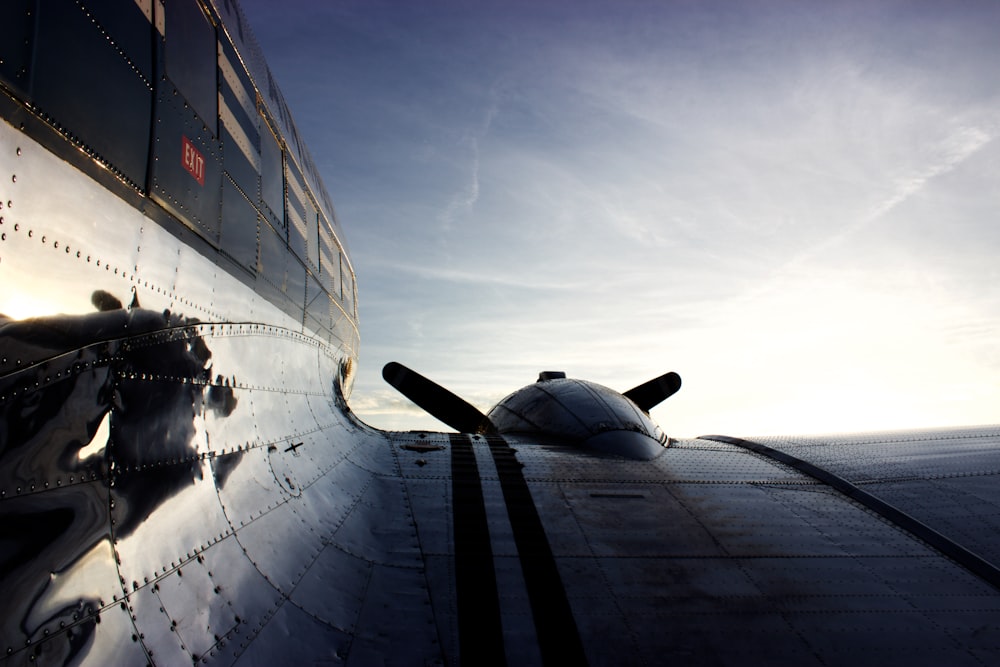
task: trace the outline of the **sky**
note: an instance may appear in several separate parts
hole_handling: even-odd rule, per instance
[[[671,436],[801,434],[1000,423],[1000,130],[1000,4],[991,0],[950,2],[650,1],[377,1],[243,0],[242,6],[335,204],[358,278],[361,342],[360,369],[350,404],[363,420],[381,428],[446,430],[383,382],[381,366],[396,360],[446,386],[484,411],[546,370],[558,370],[623,391],[672,369],[682,375],[684,387],[651,414]]]

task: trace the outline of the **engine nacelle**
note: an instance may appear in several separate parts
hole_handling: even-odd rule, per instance
[[[643,460],[655,458],[662,452],[667,442],[667,436],[654,421],[631,400],[619,392],[589,381],[566,378],[564,373],[543,372],[538,381],[511,394],[498,403],[486,416],[498,433],[535,436],[542,440],[576,444],[595,451]]]
[[[457,395],[397,362],[389,362],[383,369],[383,379],[439,420],[462,433],[495,433],[527,436],[540,442],[571,444],[593,451],[641,460],[649,460],[662,453],[668,442],[667,436],[649,416],[650,409],[678,391],[681,385],[681,377],[672,371],[621,393],[589,381],[566,378],[563,372],[541,372],[537,382],[507,396],[486,415]]]

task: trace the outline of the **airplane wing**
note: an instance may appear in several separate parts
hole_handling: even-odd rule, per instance
[[[669,660],[690,664],[884,664],[889,661],[919,664],[974,664],[996,660],[1000,635],[1000,598],[995,575],[1000,428],[842,437],[750,441],[713,437],[674,441],[653,461],[634,461],[516,437],[452,436],[432,453],[412,449],[428,438],[402,434],[392,437],[405,487],[420,501],[412,504],[416,532],[428,553],[447,553],[453,560],[454,579],[430,577],[431,607],[455,611],[443,635],[445,654],[478,664],[493,657],[511,664],[659,664]],[[881,512],[830,483],[749,445],[764,446],[830,472],[930,529],[952,546],[943,548],[894,514]],[[977,553],[989,567],[980,572],[961,561],[958,549]],[[451,511],[442,516],[439,509],[450,493]]]

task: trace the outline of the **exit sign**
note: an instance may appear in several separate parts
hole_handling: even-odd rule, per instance
[[[182,165],[191,176],[202,186],[204,186],[205,166],[205,160],[201,153],[187,137],[182,135]]]

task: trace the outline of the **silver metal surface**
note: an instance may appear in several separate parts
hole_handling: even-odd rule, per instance
[[[648,460],[660,455],[667,440],[666,436],[655,422],[622,394],[592,382],[567,378],[561,373],[543,372],[538,381],[519,390],[503,399],[486,416],[500,434],[530,435],[536,438],[575,443],[589,449],[641,460]]]

